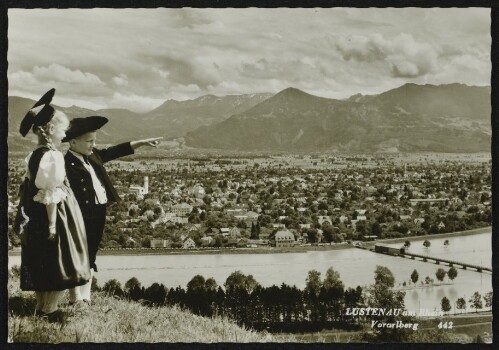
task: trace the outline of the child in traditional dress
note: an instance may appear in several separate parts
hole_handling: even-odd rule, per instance
[[[88,283],[90,272],[87,242],[84,223],[80,209],[67,180],[63,153],[57,150],[69,125],[66,115],[49,105],[56,90],[52,89],[43,96],[26,115],[21,123],[20,132],[24,138],[30,129],[38,136],[38,147],[26,157],[26,175],[20,193],[20,200],[15,228],[21,236],[22,247],[21,258],[21,290],[36,292],[36,314],[45,317],[50,321],[62,321],[66,318],[64,312],[58,308],[58,303],[65,290]]]

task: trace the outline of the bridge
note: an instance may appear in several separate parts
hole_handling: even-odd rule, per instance
[[[385,251],[376,250],[372,248],[370,248],[363,246],[355,246],[358,248],[372,251],[373,252],[379,253],[387,255],[396,256],[404,258],[409,258],[413,260],[418,258],[425,262],[432,261],[436,264],[445,263],[449,266],[456,266],[466,270],[467,269],[475,269],[476,271],[481,273],[486,271],[488,272],[492,272],[492,268],[488,267],[480,266],[467,263],[450,260],[442,258],[433,257],[425,255],[410,253],[402,249],[392,249]]]
[[[398,256],[403,257],[407,257],[414,260],[417,258],[419,258],[426,262],[430,260],[435,261],[436,264],[445,263],[451,266],[455,265],[464,269],[474,269],[478,272],[483,272],[485,271],[492,272],[492,268],[481,266],[446,259],[417,254],[407,252],[403,252],[398,254]]]

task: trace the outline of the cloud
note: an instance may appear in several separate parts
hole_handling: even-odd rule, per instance
[[[123,94],[115,92],[112,96],[109,102],[109,107],[121,108],[125,108],[137,112],[145,112],[157,107],[163,103],[165,99],[158,99],[141,96],[133,94]]]
[[[277,92],[291,85],[327,97],[341,98],[354,93],[378,93],[410,81],[416,83],[480,82],[484,84],[490,82],[490,9],[360,9],[356,8],[306,9],[260,9],[256,8],[234,9],[163,9],[15,9],[9,10],[9,94],[15,91],[20,96],[38,96],[52,87],[56,87],[58,97],[67,101],[81,101],[78,105],[118,106],[118,101],[136,108],[154,107],[160,99],[193,99],[208,93],[217,95],[264,92]]]
[[[389,40],[380,34],[362,35],[357,35],[346,37],[339,37],[334,45],[336,49],[346,61],[354,60],[360,62],[372,62],[385,61],[391,71],[393,77],[415,78],[435,71],[437,67],[438,54],[437,49],[425,42],[418,42],[409,34],[402,33]],[[447,53],[450,48],[446,48]]]
[[[71,83],[75,84],[92,85],[105,85],[105,83],[101,81],[99,77],[91,73],[83,72],[79,70],[72,70],[61,65],[57,64],[52,64],[47,67],[41,67],[35,66],[33,69],[33,74],[38,81],[47,80],[51,80],[56,82]]]
[[[271,39],[278,40],[282,40],[283,38],[280,34],[273,32],[268,32],[270,33],[265,33],[264,36],[269,38]]]
[[[252,62],[248,62],[242,63],[239,69],[241,75],[247,78],[254,79],[280,79],[286,84],[293,82],[297,82],[316,81],[324,78],[324,69],[318,66],[314,59],[307,57],[302,57],[297,59],[276,57],[271,59],[264,58],[260,58]]]
[[[356,35],[345,37],[340,37],[336,43],[336,48],[340,53],[345,61],[353,60],[370,62],[384,59],[386,56],[387,44],[381,36],[376,34],[369,36]]]
[[[124,86],[128,85],[128,79],[127,75],[122,73],[118,76],[113,77],[112,80],[115,85],[120,86]]]
[[[21,86],[24,84],[36,85],[45,85],[49,83],[58,85],[59,84],[69,84],[76,85],[93,86],[97,87],[106,85],[99,77],[91,73],[83,72],[79,70],[72,70],[61,65],[57,64],[51,64],[51,65],[44,67],[35,66],[31,71],[17,71],[10,73],[9,78],[12,85]]]

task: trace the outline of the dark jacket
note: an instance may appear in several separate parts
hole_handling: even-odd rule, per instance
[[[87,205],[95,203],[95,193],[90,173],[86,169],[80,160],[69,151],[65,156],[65,164],[67,176],[72,190],[83,211]],[[120,200],[118,194],[110,180],[108,175],[103,165],[106,162],[134,153],[134,151],[129,142],[100,150],[95,148],[89,157],[89,161],[93,167],[96,173],[106,190],[107,198],[109,202],[115,202]]]

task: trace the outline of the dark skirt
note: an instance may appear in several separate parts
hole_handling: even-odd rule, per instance
[[[88,282],[90,278],[90,272],[87,243],[84,223],[79,206],[70,188],[62,187],[67,193],[66,198],[57,205],[56,237],[49,241],[48,220],[46,206],[37,202],[31,202],[30,219],[25,230],[26,238],[22,244],[21,261],[21,289],[27,291],[59,291],[82,285]]]

